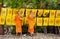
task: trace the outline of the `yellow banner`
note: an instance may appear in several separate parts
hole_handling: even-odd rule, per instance
[[[50,17],[53,18],[55,17],[56,10],[50,10]]]
[[[37,9],[32,9],[32,12],[36,18]]]
[[[24,17],[25,21],[24,20],[24,24],[28,24],[28,20],[27,17]]]
[[[31,9],[26,9],[26,17],[28,17],[29,12],[30,14]]]
[[[24,22],[24,13],[25,9],[21,9],[23,8],[19,9],[19,13],[20,11],[19,15],[21,16],[20,20],[21,18],[22,22]],[[21,24],[23,25],[23,23]]]
[[[14,14],[12,17],[12,20],[11,23],[12,21],[11,25],[16,25],[15,18]]]
[[[49,18],[49,26],[54,26],[54,22],[55,20],[54,19],[56,18]]]
[[[60,18],[60,10],[57,10],[56,15],[56,17]]]
[[[43,16],[46,17],[48,16],[49,12],[49,10],[44,10]]]
[[[4,16],[0,16],[0,24],[3,25],[5,24],[5,17]]]
[[[48,26],[48,18],[43,18],[43,26]]]
[[[31,10],[32,12],[36,18],[37,9],[26,9],[26,17],[28,17],[28,15],[30,12]]]
[[[55,26],[60,26],[60,18],[55,18]]]
[[[2,8],[1,11],[1,16],[6,16],[7,10],[7,8]]]
[[[28,18],[26,17],[24,17],[24,24],[28,24]],[[36,23],[36,18],[34,18],[34,23]]]
[[[24,13],[25,9],[21,9],[19,10],[20,14],[19,12],[20,16],[24,17]]]
[[[1,15],[0,17],[0,25],[1,23]]]
[[[12,18],[8,16],[6,18],[6,25],[11,25]]]
[[[38,9],[38,16],[40,16],[41,17],[43,13],[43,9]]]
[[[16,13],[18,12],[18,9],[14,8],[13,11],[12,19],[12,23],[10,24],[15,25],[16,25],[15,20]]]
[[[12,11],[13,13],[12,8],[8,8],[7,11],[7,16],[12,16]]]
[[[13,11],[13,15],[15,16],[18,11],[19,10],[14,8]]]
[[[43,23],[42,19],[43,18],[37,18],[37,26],[42,26],[42,21]]]

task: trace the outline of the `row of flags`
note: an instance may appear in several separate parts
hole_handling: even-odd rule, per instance
[[[15,25],[15,16],[18,11],[20,12],[19,15],[23,17],[21,18],[23,21],[22,26],[24,24],[28,24],[27,19],[28,15],[30,12],[31,10],[35,17],[35,22],[36,26],[60,26],[60,10],[52,10],[40,9],[26,9],[20,8],[22,9],[10,8],[1,8],[0,17],[0,25],[5,25],[3,24],[10,25]]]

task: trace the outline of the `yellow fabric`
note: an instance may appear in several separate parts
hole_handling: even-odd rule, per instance
[[[50,17],[53,18],[55,17],[56,10],[50,10]]]
[[[57,18],[60,18],[60,10],[57,10],[56,15]]]
[[[38,16],[40,16],[41,17],[43,13],[43,9],[38,9]]]
[[[5,24],[5,17],[4,16],[0,16],[0,24],[3,25]]]
[[[49,12],[49,10],[44,10],[43,16],[46,17],[46,16]]]
[[[0,25],[1,23],[1,15],[0,17]]]
[[[37,16],[37,26],[42,26],[42,21],[43,23],[42,18],[38,18]]]
[[[13,9],[11,8],[7,8],[7,16],[12,16]]]
[[[31,9],[26,9],[26,17],[28,17],[28,13],[29,14]]]
[[[2,8],[1,11],[1,16],[6,16],[7,10],[7,8]]]
[[[18,9],[14,8],[13,11],[13,15],[16,16],[16,14],[18,11]]]
[[[60,26],[60,18],[55,18],[55,26]]]
[[[36,16],[37,9],[31,9],[33,14],[34,14],[35,18]]]
[[[54,26],[55,20],[55,18],[49,18],[49,26]]]
[[[12,25],[16,25],[15,19],[15,15],[12,16],[12,22],[11,20],[12,24],[11,22]]]
[[[20,14],[19,12],[20,16],[22,16],[23,18],[25,9],[19,9]]]
[[[48,26],[48,18],[43,18],[43,26]]]
[[[6,19],[6,25],[11,25],[12,18],[9,16],[7,16]]]

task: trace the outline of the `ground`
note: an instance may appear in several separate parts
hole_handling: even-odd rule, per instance
[[[47,34],[41,33],[37,33],[36,35],[32,37],[28,36],[23,36],[22,34],[22,36],[10,35],[0,35],[0,39],[60,39],[60,36],[55,34]]]

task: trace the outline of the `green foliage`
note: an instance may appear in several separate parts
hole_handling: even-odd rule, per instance
[[[60,1],[58,0],[59,1],[55,0],[3,0],[4,4],[7,3],[7,5],[3,7],[7,7],[18,8],[36,8],[40,9],[38,8],[47,9],[60,9],[59,5],[60,7],[59,3],[60,5]],[[3,1],[1,0],[0,0],[1,3]]]
[[[49,0],[50,1],[46,0],[46,8],[49,9],[57,9],[57,4],[58,6],[57,2],[52,0],[53,1]]]
[[[2,3],[2,0],[0,0],[0,3]]]
[[[37,7],[36,1],[37,0],[32,0],[32,8],[37,8],[36,5]]]

